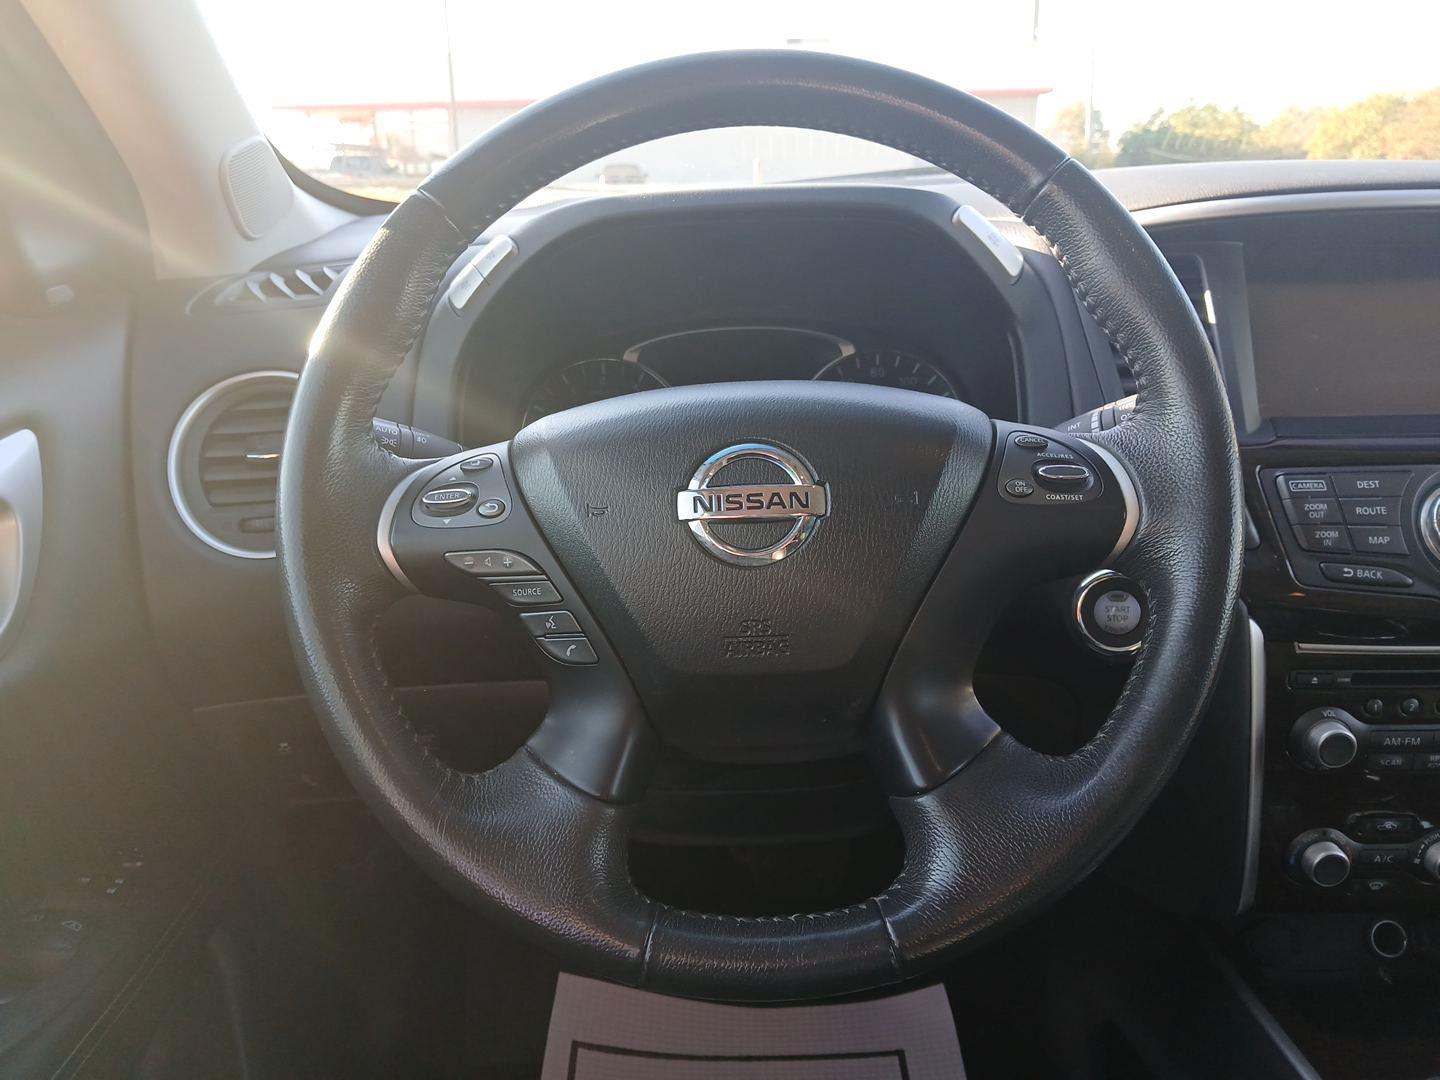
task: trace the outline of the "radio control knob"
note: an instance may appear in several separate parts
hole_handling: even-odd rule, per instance
[[[1340,885],[1348,878],[1351,867],[1350,858],[1338,844],[1329,840],[1316,840],[1307,845],[1300,854],[1298,862],[1300,871],[1307,880],[1320,887],[1329,888]]]
[[[1351,726],[1359,724],[1347,712],[1333,708],[1324,708],[1310,711],[1302,715],[1296,723],[1291,735],[1291,750],[1300,760],[1314,768],[1330,770],[1343,768],[1354,762],[1359,750],[1359,742]]]
[[[1419,511],[1417,524],[1419,533],[1425,546],[1433,558],[1440,560],[1440,488],[1436,488],[1424,501]]]

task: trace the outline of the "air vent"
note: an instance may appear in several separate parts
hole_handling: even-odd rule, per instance
[[[200,298],[217,309],[250,309],[261,305],[288,306],[311,305],[327,301],[349,268],[350,263],[326,263],[280,270],[254,272],[210,288]]]
[[[236,557],[257,559],[274,557],[275,502],[281,449],[297,380],[294,372],[264,371],[239,375],[216,384],[191,403],[177,423],[170,445],[168,467],[170,494],[181,519],[200,540],[216,550]]]

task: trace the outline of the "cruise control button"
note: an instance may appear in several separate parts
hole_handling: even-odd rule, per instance
[[[1372,499],[1341,499],[1340,504],[1345,521],[1352,524],[1391,524],[1399,521],[1400,498],[1374,498]]]
[[[1342,519],[1338,502],[1332,498],[1304,498],[1284,501],[1285,512],[1290,521],[1295,524],[1325,524],[1340,523]]]
[[[542,574],[542,570],[529,560],[513,552],[500,550],[446,552],[445,559],[456,568],[479,577],[513,577]]]
[[[1339,583],[1396,588],[1407,588],[1414,584],[1412,579],[1406,575],[1389,568],[1340,563],[1322,563],[1320,568],[1324,577],[1331,581]]]
[[[1277,477],[1277,486],[1283,498],[1295,498],[1307,496],[1333,494],[1328,477],[1321,475],[1304,475],[1286,474]]]
[[[543,612],[527,612],[520,615],[522,622],[532,635],[538,637],[581,633],[581,629],[572,613],[567,610]]]
[[[503,500],[492,498],[480,503],[477,507],[477,514],[483,518],[492,519],[500,517],[506,512],[506,505]]]
[[[509,603],[515,606],[531,606],[539,604],[549,604],[559,602],[562,598],[551,582],[544,579],[492,583],[492,587]]]
[[[596,663],[597,657],[593,647],[586,637],[582,635],[566,637],[545,637],[535,638],[536,642],[550,657],[564,664],[577,665],[587,665]]]
[[[472,484],[457,484],[433,489],[422,494],[420,500],[423,509],[428,515],[438,517],[450,517],[464,512],[474,505],[478,498],[478,489]]]
[[[1402,494],[1411,474],[1407,472],[1347,473],[1333,473],[1332,480],[1336,493],[1343,497],[1369,497],[1398,496]]]
[[[1043,450],[1049,447],[1049,440],[1042,436],[1031,433],[1022,433],[1016,435],[1013,440],[1015,445],[1027,449]]]
[[[1301,548],[1308,551],[1330,551],[1347,552],[1351,550],[1351,544],[1345,527],[1341,525],[1298,525],[1294,527],[1295,536]]]
[[[1040,463],[1035,466],[1033,472],[1041,484],[1053,488],[1074,489],[1088,484],[1092,476],[1091,470],[1084,465],[1064,463]]]
[[[1006,482],[1004,489],[1007,494],[1017,498],[1024,498],[1033,494],[1035,490],[1034,486],[1024,479],[1017,477]]]
[[[1388,554],[1402,556],[1409,554],[1402,529],[1398,526],[1352,526],[1348,529],[1351,544],[1356,552],[1375,554]]]

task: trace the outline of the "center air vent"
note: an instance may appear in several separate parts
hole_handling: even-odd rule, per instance
[[[350,267],[349,261],[325,264],[315,264],[281,270],[257,271],[207,287],[196,299],[196,304],[207,304],[220,309],[248,309],[263,305],[274,307],[315,305],[328,300]]]
[[[197,537],[212,548],[237,557],[258,559],[274,557],[275,503],[281,449],[297,380],[294,372],[264,371],[235,376],[210,388],[187,407],[176,426],[169,448],[168,477],[172,499],[182,520]]]

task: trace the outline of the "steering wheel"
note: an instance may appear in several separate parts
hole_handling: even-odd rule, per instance
[[[278,540],[286,610],[302,676],[328,738],[357,789],[415,858],[454,892],[558,951],[563,962],[600,977],[669,993],[719,999],[784,1000],[874,988],[921,974],[1076,883],[1121,839],[1175,769],[1206,702],[1235,607],[1241,550],[1241,497],[1234,434],[1216,366],[1192,309],[1150,239],[1088,171],[1020,122],[962,92],[899,70],[830,55],[767,51],[706,54],[644,65],[582,85],[515,115],[455,156],[391,213],[334,296],[298,385],[280,470]],[[424,327],[447,271],[482,231],[523,197],[586,162],[663,135],[737,125],[791,126],[854,135],[916,155],[988,191],[1048,241],[1078,295],[1135,373],[1139,400],[1127,423],[1083,438],[990,419],[971,406],[926,394],[825,382],[766,382],[656,390],[553,414],[504,443],[418,466],[377,448],[370,423],[387,383]],[[838,910],[749,919],[677,909],[641,894],[629,877],[627,843],[648,769],[662,742],[709,754],[760,750],[800,760],[863,741],[887,792],[906,847],[901,872],[883,893]],[[374,638],[378,618],[405,590],[516,607],[552,657],[550,711],[525,747],[481,775],[453,770],[416,738],[383,673]],[[1097,735],[1070,756],[1042,756],[1002,732],[975,698],[972,672],[989,629],[1017,589],[1105,565],[1116,566],[1144,589],[1148,624],[1119,701]]]

